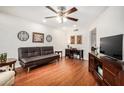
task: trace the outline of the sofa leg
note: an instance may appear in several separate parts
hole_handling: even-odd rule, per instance
[[[28,74],[30,71],[30,67],[28,67]]]

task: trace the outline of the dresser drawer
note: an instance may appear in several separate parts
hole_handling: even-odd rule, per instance
[[[116,85],[116,74],[115,74],[108,69],[106,68],[104,68],[103,73],[103,78],[106,84],[108,85],[112,85],[112,86]]]

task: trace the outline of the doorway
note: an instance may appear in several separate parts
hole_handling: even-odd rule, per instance
[[[97,32],[95,27],[94,29],[90,31],[90,51],[92,47],[96,47],[97,45],[97,39],[96,41],[97,37]]]

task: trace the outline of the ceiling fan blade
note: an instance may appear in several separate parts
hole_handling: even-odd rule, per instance
[[[77,11],[78,9],[75,7],[74,7],[70,9],[63,14],[70,14]]]
[[[48,16],[50,17],[45,17],[46,19],[51,18],[56,18],[58,16]]]
[[[47,8],[54,12],[55,13],[57,13],[56,9],[55,11],[51,6],[46,6],[46,8]]]
[[[78,19],[70,17],[65,17],[68,19],[74,21],[78,21]]]

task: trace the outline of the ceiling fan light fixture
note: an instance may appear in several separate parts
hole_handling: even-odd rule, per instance
[[[63,21],[66,22],[67,22],[67,18],[65,17],[63,17]]]
[[[59,16],[55,19],[59,22],[57,23],[62,23],[61,17]]]
[[[58,16],[56,19],[58,22],[59,23],[67,22],[67,18],[65,17]]]

